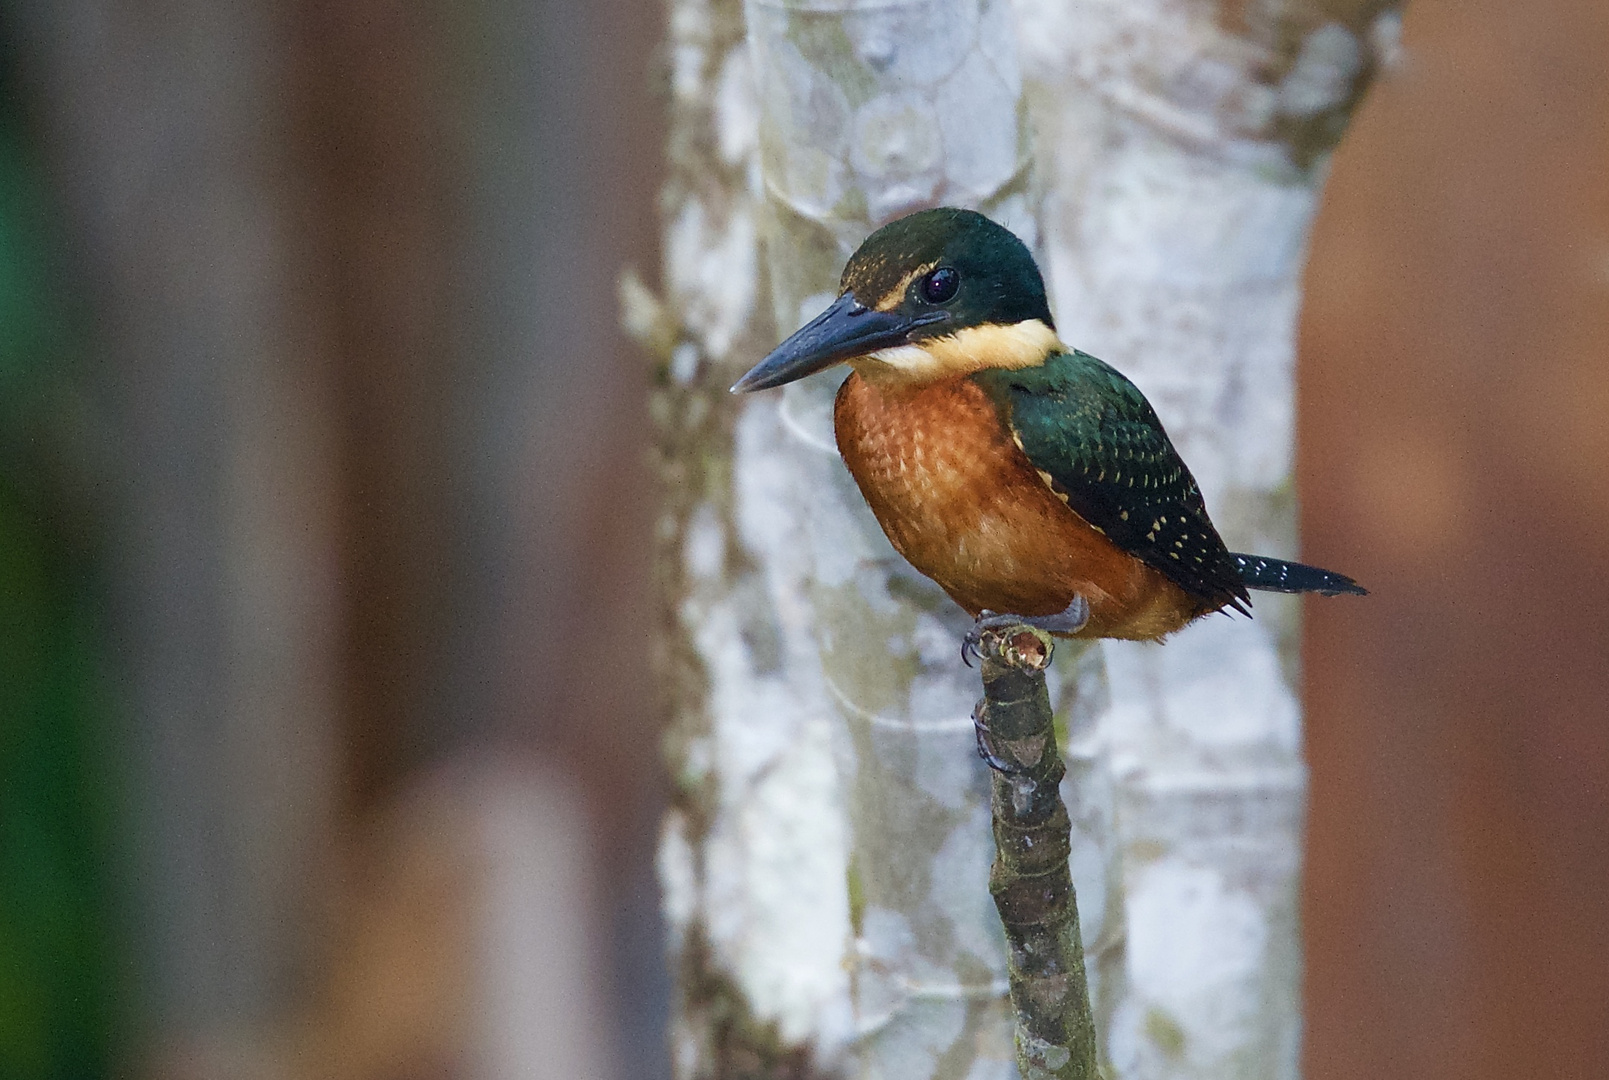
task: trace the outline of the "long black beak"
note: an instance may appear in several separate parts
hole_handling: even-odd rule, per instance
[[[825,311],[788,338],[730,388],[732,393],[740,393],[782,386],[848,359],[907,343],[911,330],[950,318],[947,311],[938,310],[916,317],[866,308],[857,302],[852,293],[845,292]]]

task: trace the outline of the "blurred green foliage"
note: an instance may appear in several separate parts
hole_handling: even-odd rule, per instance
[[[62,292],[42,167],[27,139],[15,92],[0,96],[0,1080],[74,1080],[110,1074],[113,979],[109,927],[110,890],[105,697],[100,676],[99,604],[85,504],[78,450],[66,418],[73,415],[73,342]]]

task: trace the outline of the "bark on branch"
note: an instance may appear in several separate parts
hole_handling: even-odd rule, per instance
[[[984,633],[980,646],[984,695],[974,716],[980,742],[992,768],[992,823],[996,849],[989,885],[1007,937],[1010,990],[1018,1067],[1024,1079],[1093,1080],[1098,1076],[1096,1041],[1075,894],[1069,870],[1070,821],[1058,787],[1066,771],[1057,745],[1045,673],[1052,652],[1048,640],[1025,627],[1010,627],[999,633]]]

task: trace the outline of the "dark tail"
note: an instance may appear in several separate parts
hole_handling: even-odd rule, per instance
[[[1235,553],[1230,553],[1247,588],[1274,592],[1367,595],[1367,590],[1350,578],[1340,574],[1307,565],[1266,557]]]

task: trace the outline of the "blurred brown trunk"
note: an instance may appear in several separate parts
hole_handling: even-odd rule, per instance
[[[338,638],[336,421],[326,363],[293,284],[296,194],[288,180],[279,27],[265,5],[186,3],[156,7],[70,0],[15,9],[47,144],[70,220],[78,267],[90,288],[95,424],[106,469],[118,695],[128,734],[117,755],[127,786],[124,818],[133,836],[128,876],[137,1030],[169,1076],[254,1068],[266,1055],[265,1034],[307,987],[319,948],[335,795],[339,670],[331,661]]]
[[[1305,924],[1310,944],[1307,1072],[1313,1080],[1392,1076],[1431,1080],[1609,1076],[1609,578],[1609,122],[1609,5],[1594,1],[1413,0],[1404,21],[1405,64],[1368,104],[1337,157],[1316,231],[1303,322],[1301,392],[1303,528],[1316,553],[1358,574],[1374,591],[1367,603],[1314,609],[1306,633],[1313,802]]]
[[[451,199],[462,148],[454,146],[444,103],[450,100],[443,20],[435,5],[391,0],[294,3],[281,18],[280,77],[290,88],[288,173],[296,216],[294,297],[318,344],[338,439],[334,465],[341,497],[337,507],[342,614],[339,660],[341,790],[349,810],[359,813],[385,806],[401,779],[443,746],[442,716],[453,708],[442,693],[449,607],[453,459],[449,426],[456,377],[452,231],[463,210]]]
[[[610,1069],[598,996],[612,988],[630,1011],[628,1052],[644,1076],[662,1063],[649,857],[659,782],[644,683],[618,674],[642,663],[646,517],[640,362],[614,326],[612,296],[619,265],[649,247],[660,140],[642,82],[658,27],[633,4],[341,2],[126,10],[94,0],[19,5],[21,34],[91,289],[111,486],[122,671],[128,685],[134,865],[137,1033],[155,1045],[157,1071],[284,1069],[292,1032],[314,1014],[306,1068],[359,1077],[458,1065],[482,1052],[512,1068]],[[530,1018],[546,985],[570,1005],[545,1029]],[[576,629],[616,625],[612,650],[574,649]],[[458,874],[420,871],[456,829]],[[520,1033],[546,1030],[570,1050],[541,1053]]]

